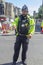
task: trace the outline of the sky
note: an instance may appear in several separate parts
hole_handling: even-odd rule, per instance
[[[42,6],[42,0],[5,0],[6,2],[10,2],[14,4],[16,6],[22,8],[23,5],[26,4],[29,10],[29,14],[32,15],[33,14],[33,10],[34,11],[38,12],[38,8],[39,8],[41,4]]]

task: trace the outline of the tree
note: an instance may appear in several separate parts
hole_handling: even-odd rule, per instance
[[[39,10],[38,11],[38,17],[42,19],[43,19],[43,6],[40,6]]]

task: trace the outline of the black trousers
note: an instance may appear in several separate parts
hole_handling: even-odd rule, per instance
[[[22,43],[22,59],[21,57],[22,61],[25,61],[26,57],[26,53],[28,48],[29,39],[25,36],[18,36],[17,35],[16,40],[14,47],[14,51],[13,62],[16,62],[19,56],[20,48]]]

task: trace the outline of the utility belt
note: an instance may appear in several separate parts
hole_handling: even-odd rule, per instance
[[[28,33],[27,35],[25,34],[18,33],[19,36],[23,36],[27,37]]]

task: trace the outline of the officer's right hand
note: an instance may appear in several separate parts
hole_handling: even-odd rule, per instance
[[[27,38],[31,39],[32,35],[33,34],[26,35],[27,37]]]
[[[16,26],[15,24],[14,27],[15,31],[17,27]]]

